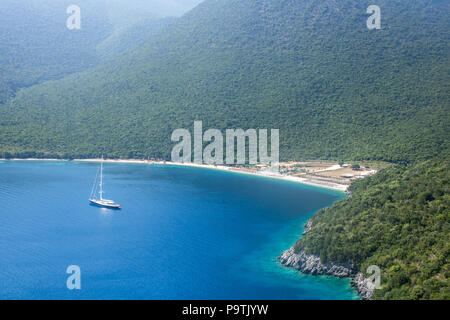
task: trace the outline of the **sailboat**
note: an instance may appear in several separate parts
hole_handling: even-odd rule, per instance
[[[97,181],[98,171],[97,173],[91,193],[89,200],[90,203],[97,206],[105,208],[116,209],[120,209],[121,205],[120,204],[116,204],[113,200],[108,200],[103,198],[103,192],[104,194],[103,187],[103,156],[102,159],[100,169],[100,177],[98,187],[99,191],[98,192],[98,198],[96,197],[97,185]]]

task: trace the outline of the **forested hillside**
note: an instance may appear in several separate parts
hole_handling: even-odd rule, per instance
[[[175,128],[191,128],[194,120],[203,120],[205,128],[280,128],[282,159],[330,158],[383,160],[399,162],[431,158],[448,147],[449,111],[449,3],[444,1],[379,1],[383,16],[383,29],[370,31],[366,27],[368,1],[257,0],[253,1],[223,0],[208,0],[152,37],[137,49],[93,70],[22,90],[14,100],[0,107],[1,122],[0,143],[2,151],[17,156],[57,156],[90,157],[104,154],[110,157],[135,157],[154,156],[169,157],[171,148],[170,135]]]
[[[73,2],[64,0],[59,1],[51,0],[36,1],[32,0],[1,0],[0,5],[0,103],[4,102],[11,97],[21,88],[30,86],[51,79],[58,79],[72,73],[82,71],[94,66],[99,62],[95,52],[96,45],[106,39],[112,27],[109,23],[106,15],[100,14],[102,8],[101,1],[95,2],[84,0],[78,1],[83,7],[82,30],[71,31],[66,28],[66,21],[69,16],[66,12],[67,7]]]
[[[172,16],[179,16],[197,4],[201,0],[196,0],[180,3],[176,1],[169,2],[161,0],[132,0],[127,1],[115,0],[78,0],[75,4],[81,8],[81,30],[68,30],[65,23],[69,16],[66,11],[73,1],[67,0],[1,0],[0,6],[0,104],[4,103],[20,89],[50,80],[60,79],[67,75],[89,69],[109,59],[134,47],[173,20]]]
[[[110,36],[102,42],[96,47],[96,52],[102,61],[106,61],[133,48],[149,38],[155,33],[159,32],[162,28],[171,23],[177,19],[172,17],[160,18],[151,15],[142,20],[135,20],[132,25],[125,24],[123,25],[119,24],[112,32]]]
[[[154,33],[159,31],[166,25],[174,21],[175,17],[179,17],[200,3],[203,0],[173,0],[169,1],[165,0],[102,0],[107,2],[103,3],[102,13],[108,16],[108,20],[113,27],[109,37],[96,47],[96,51],[102,60],[107,60],[121,53],[131,50],[141,42],[150,38]]]
[[[382,299],[450,299],[449,263],[450,249],[450,221],[449,217],[450,199],[450,174],[448,159],[440,161],[429,161],[409,167],[398,166],[383,170],[375,176],[353,183],[351,187],[352,197],[335,203],[331,208],[322,209],[313,218],[313,226],[311,231],[298,241],[295,248],[320,256],[322,262],[330,261],[337,262],[350,262],[364,272],[371,265],[377,265],[382,269],[381,290],[375,290],[375,298]]]

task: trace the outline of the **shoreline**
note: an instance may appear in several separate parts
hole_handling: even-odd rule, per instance
[[[295,245],[284,251],[277,259],[282,266],[298,270],[300,273],[310,275],[323,275],[341,278],[350,278],[351,280],[350,285],[360,296],[362,300],[372,300],[375,288],[370,278],[365,278],[362,272],[353,266],[350,262],[344,263],[335,263],[331,261],[324,263],[321,262],[319,256],[312,254],[307,254],[303,250],[297,253],[295,251]],[[304,226],[305,230],[297,241],[303,237],[312,230],[313,224],[313,218],[315,214],[313,214]]]
[[[212,169],[249,175],[287,181],[323,188],[330,189],[335,191],[346,192],[349,186],[350,185],[345,185],[336,183],[326,182],[319,180],[310,179],[295,176],[269,173],[271,172],[258,171],[237,167],[221,165],[213,165],[190,163],[182,163],[166,161],[155,161],[132,159],[104,159],[103,163],[121,163],[136,164],[159,165],[173,166],[192,167],[207,169]],[[74,162],[87,162],[94,163],[101,162],[102,159],[93,158],[91,159],[50,159],[28,158],[23,159],[17,158],[11,159],[0,159],[0,161],[29,161]]]
[[[320,261],[320,257],[312,254],[307,254],[303,251],[296,253],[293,246],[289,249],[284,251],[278,259],[281,265],[298,270],[300,273],[314,276],[321,275],[330,276],[340,278],[351,278],[351,287],[360,295],[362,300],[371,300],[375,289],[375,287],[370,278],[365,278],[364,276],[359,270],[349,263],[337,263],[331,262],[323,263]]]

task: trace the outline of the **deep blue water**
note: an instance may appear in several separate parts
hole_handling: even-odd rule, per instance
[[[127,164],[105,164],[106,196],[124,205],[120,212],[89,206],[87,201],[98,166],[94,163],[58,162],[1,162],[0,167],[0,299],[354,299],[359,298],[351,288],[348,279],[299,275],[297,271],[280,266],[276,259],[282,251],[293,245],[302,232],[304,223],[312,213],[344,197],[342,193],[295,183],[207,169]],[[81,290],[68,290],[66,286],[66,267],[77,264],[81,269]]]

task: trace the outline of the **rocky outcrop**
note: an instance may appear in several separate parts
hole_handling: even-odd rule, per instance
[[[307,233],[311,231],[312,227],[312,221],[311,219],[305,224],[305,228],[306,228],[304,232],[303,231],[302,235],[306,235]]]
[[[306,274],[317,275],[330,275],[338,277],[349,277],[354,275],[358,272],[349,264],[338,264],[330,262],[326,263],[321,263],[319,257],[314,255],[309,255],[304,252],[295,253],[293,247],[283,253],[279,259],[281,263],[286,266],[294,268]]]
[[[331,262],[321,263],[319,257],[314,255],[309,255],[302,251],[296,254],[293,247],[291,249],[284,251],[279,258],[280,263],[285,266],[294,268],[305,274],[318,275],[328,275],[342,278],[345,277],[353,277],[351,284],[361,295],[364,300],[370,300],[373,294],[374,286],[370,280],[365,278],[361,273],[349,263],[345,264],[340,264]]]
[[[360,294],[363,300],[371,300],[375,289],[375,285],[368,278],[364,278],[363,274],[362,273],[358,273],[353,279],[351,283],[351,284]]]

